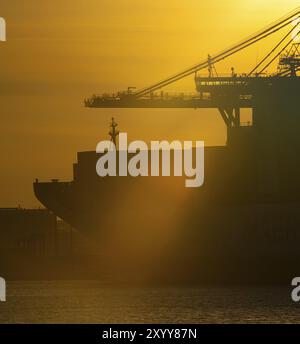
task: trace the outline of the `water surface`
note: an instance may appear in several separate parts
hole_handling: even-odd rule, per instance
[[[105,286],[99,282],[93,281],[19,281],[7,282],[7,302],[0,304],[0,323],[300,323],[300,304],[292,302],[290,295],[291,289],[267,287],[259,288],[240,288],[230,287],[222,288],[210,287],[172,288],[168,287],[162,288],[120,288]]]

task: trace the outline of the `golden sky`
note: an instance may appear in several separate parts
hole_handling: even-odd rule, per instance
[[[113,114],[120,124],[120,130],[128,132],[130,138],[147,140],[156,139],[205,140],[208,145],[225,144],[225,128],[216,110],[154,110],[84,109],[82,100],[90,94],[121,90],[131,86],[142,87],[183,69],[212,54],[242,39],[299,6],[299,0],[246,1],[158,0],[56,0],[48,1],[26,0],[1,0],[0,16],[5,18],[7,23],[7,42],[0,44],[0,69],[1,143],[0,206],[38,206],[32,191],[32,181],[37,177],[41,179],[59,178],[65,180],[72,179],[72,164],[76,159],[76,151],[93,150],[100,139],[106,138],[109,119]],[[248,72],[275,41],[257,46],[233,59],[217,66],[218,71],[229,73],[232,65],[239,72]],[[193,79],[190,78],[172,87],[177,91],[194,91]]]

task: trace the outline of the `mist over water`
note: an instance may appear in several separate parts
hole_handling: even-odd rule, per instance
[[[226,287],[222,288],[210,287],[172,288],[120,288],[111,287],[95,281],[30,281],[15,281],[7,283],[7,302],[0,304],[0,323],[300,323],[299,305],[291,301],[289,288],[276,288],[272,287],[250,288]]]

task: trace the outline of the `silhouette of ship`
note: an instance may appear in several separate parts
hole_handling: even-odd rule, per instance
[[[99,240],[104,250],[113,240],[120,241],[120,245],[127,253],[140,248],[146,251],[163,275],[172,274],[179,279],[188,276],[191,281],[201,279],[211,281],[220,280],[230,283],[234,281],[252,281],[261,282],[280,281],[286,283],[299,272],[297,268],[300,257],[300,115],[299,108],[300,78],[296,75],[300,65],[299,44],[294,44],[286,55],[280,55],[280,70],[273,75],[256,74],[239,76],[234,73],[229,77],[212,76],[212,62],[208,62],[210,73],[208,77],[195,76],[196,86],[199,93],[198,103],[209,102],[211,107],[218,107],[227,127],[227,145],[205,148],[205,182],[201,188],[185,188],[183,177],[98,177],[95,168],[99,155],[94,152],[80,152],[73,169],[74,177],[72,182],[34,182],[35,195],[43,205],[77,229],[91,234],[98,233]],[[103,107],[121,107],[120,103],[138,104],[142,99],[127,96],[123,99],[111,97],[91,100],[85,105]],[[248,107],[250,102],[253,109],[251,122],[244,126],[240,120],[240,107]],[[114,141],[116,133],[111,131],[111,136]],[[117,124],[112,121],[112,131]],[[156,98],[153,107],[157,106]]]

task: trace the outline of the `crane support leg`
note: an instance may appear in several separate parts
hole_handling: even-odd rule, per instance
[[[238,127],[240,124],[240,108],[238,107],[232,108],[228,108],[218,107],[218,109],[227,127]]]

